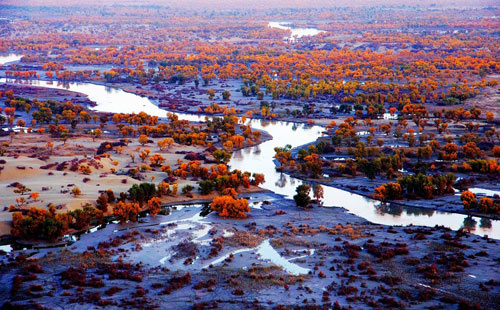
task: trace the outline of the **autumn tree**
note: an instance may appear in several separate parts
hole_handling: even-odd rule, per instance
[[[166,159],[160,154],[153,154],[149,159],[152,165],[156,166],[160,166]]]
[[[140,144],[144,146],[144,145],[148,143],[148,136],[143,134],[140,135],[138,140]]]
[[[94,139],[101,137],[102,133],[101,129],[98,128],[93,130],[92,129],[91,134],[94,142],[96,140]]]
[[[158,214],[161,209],[161,202],[159,198],[158,197],[154,197],[149,200],[148,201],[148,206],[149,212],[151,215],[155,215]]]
[[[218,161],[223,163],[227,163],[229,162],[231,158],[231,154],[221,149],[216,149],[212,154],[213,157]]]
[[[468,210],[476,207],[477,203],[476,196],[475,194],[467,190],[463,192],[462,193],[460,197],[461,200],[465,209]]]
[[[242,198],[240,199],[236,199],[228,195],[223,196],[219,196],[215,198],[210,205],[211,210],[216,211],[220,217],[227,218],[246,218],[249,211],[250,211],[247,199]]]
[[[322,205],[322,200],[324,197],[324,192],[323,187],[319,184],[315,184],[313,187],[313,196],[316,201],[319,205]]]
[[[138,203],[134,203],[119,201],[113,208],[113,215],[119,220],[121,224],[123,224],[130,220],[131,221],[137,221],[137,218],[140,211],[140,207]]]

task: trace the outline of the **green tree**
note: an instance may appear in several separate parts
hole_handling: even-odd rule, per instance
[[[311,190],[311,187],[305,184],[301,184],[303,185],[299,185],[296,189],[297,194],[293,196],[294,199],[297,206],[306,208],[310,203],[311,199],[309,195]]]

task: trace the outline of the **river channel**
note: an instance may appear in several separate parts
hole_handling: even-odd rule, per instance
[[[431,227],[438,225],[443,225],[454,230],[461,228],[466,223],[476,223],[473,232],[479,235],[487,235],[492,238],[500,239],[500,221],[491,220],[489,227],[482,227],[480,217],[468,217],[462,214],[398,206],[385,207],[378,201],[331,186],[324,186],[324,207],[342,207],[354,214],[374,223],[389,225],[419,225]],[[254,129],[265,130],[274,138],[256,146],[246,148],[235,152],[229,164],[232,169],[239,169],[245,171],[264,173],[266,180],[262,187],[287,198],[294,196],[296,186],[300,185],[302,181],[277,171],[273,161],[274,147],[289,144],[295,147],[315,141],[321,134],[324,127],[300,123],[252,119],[248,121]],[[166,117],[167,111],[158,107],[156,101],[115,88],[89,83],[79,83],[59,84],[55,82],[41,81],[31,81],[31,85],[51,88],[66,89],[87,94],[90,100],[96,102],[95,111],[117,113],[137,113],[141,111],[161,117]],[[205,117],[195,114],[176,113],[180,119],[185,119],[191,121],[203,121]],[[6,79],[0,79],[0,82],[7,82]]]

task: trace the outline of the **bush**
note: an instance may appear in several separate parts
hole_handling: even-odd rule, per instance
[[[184,194],[190,193],[193,189],[193,186],[192,186],[188,184],[184,186],[181,191],[182,191],[183,195]]]
[[[80,195],[81,195],[81,191],[78,187],[74,187],[72,190],[72,195],[73,193],[74,197],[76,197]]]

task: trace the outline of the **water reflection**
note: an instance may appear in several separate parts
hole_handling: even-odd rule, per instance
[[[287,182],[287,176],[285,174],[281,174],[279,179],[275,182],[275,185],[281,188],[284,188],[286,186]]]
[[[491,229],[492,225],[491,220],[487,218],[481,218],[480,223],[480,227],[484,229]]]
[[[323,128],[315,125],[299,125],[288,122],[272,122],[253,119],[248,122],[254,129],[266,130],[274,138],[257,146],[235,153],[229,164],[234,169],[265,174],[266,181],[263,185],[264,188],[289,198],[294,197],[296,185],[302,184],[302,181],[276,171],[273,159],[275,146],[283,146],[289,143],[293,147],[312,142],[322,135]],[[419,225],[431,227],[438,225],[444,225],[456,231],[463,226],[471,227],[472,222],[477,223],[481,218],[452,213],[440,212],[425,209],[390,206],[381,206],[381,203],[360,195],[354,194],[335,187],[324,186],[324,206],[333,207],[344,207],[350,212],[374,223],[390,225]],[[95,110],[106,112],[121,113],[137,113],[141,111],[164,118],[167,112],[157,106],[154,101],[121,90],[88,83],[71,83],[66,86],[71,90],[87,94],[91,100],[96,102]],[[474,233],[481,235],[488,234],[490,237],[500,239],[500,221],[484,221],[484,225],[475,228]],[[206,116],[178,113],[180,119],[184,119],[192,121],[202,121]],[[31,84],[40,86],[60,89],[64,87],[60,84],[51,84],[45,81],[32,81]],[[6,79],[0,79],[0,82],[6,82]]]
[[[396,216],[400,216],[403,212],[403,210],[401,206],[396,204],[386,203],[381,203],[380,205],[376,207],[377,210],[380,215],[389,214]]]
[[[435,211],[436,210],[421,208],[407,207],[406,210],[407,214],[411,215],[420,216],[426,216],[431,217],[434,215]]]
[[[476,228],[477,221],[472,217],[471,216],[467,216],[464,220],[463,222],[463,226],[464,230],[468,231],[469,232],[474,232]]]

